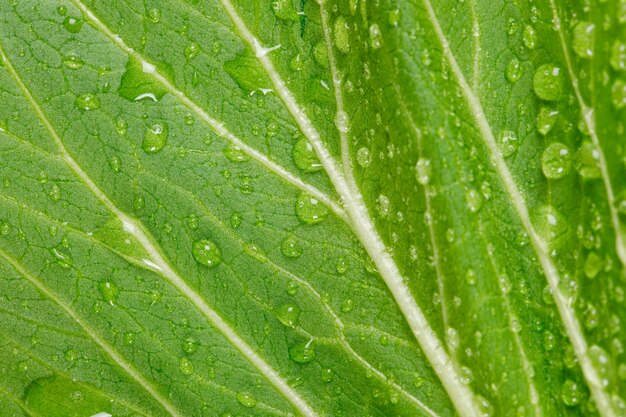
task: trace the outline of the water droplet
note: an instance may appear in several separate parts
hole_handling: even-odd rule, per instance
[[[151,8],[148,12],[148,19],[153,23],[159,23],[161,19],[161,13],[160,9],[155,8]]]
[[[67,269],[72,267],[73,263],[73,260],[71,256],[62,246],[63,245],[59,245],[52,249],[52,253],[56,259],[58,264],[63,268]]]
[[[365,147],[361,147],[357,152],[356,157],[357,163],[363,168],[368,167],[371,162],[371,157],[369,149]]]
[[[263,263],[267,262],[268,258],[265,252],[257,245],[253,243],[248,243],[244,245],[244,249],[245,253],[262,263]]]
[[[336,264],[336,271],[340,274],[344,274],[348,271],[349,267],[349,264],[347,260],[343,258],[339,258]]]
[[[511,82],[514,83],[520,78],[523,72],[523,69],[518,59],[514,58],[508,63],[505,73],[506,78]]]
[[[554,101],[558,100],[562,92],[563,82],[563,77],[561,69],[551,64],[544,64],[537,69],[533,77],[533,89],[536,95],[541,99],[547,101]]]
[[[396,28],[399,26],[401,14],[400,9],[395,9],[390,12],[389,13],[388,20],[388,24],[392,27]]]
[[[102,281],[98,283],[98,288],[104,300],[110,304],[114,305],[116,301],[119,294],[119,290],[117,286],[113,283],[109,281]]]
[[[574,165],[580,176],[584,179],[593,179],[598,178],[602,175],[598,165],[599,153],[595,147],[591,142],[584,142],[578,150],[574,158]]]
[[[386,217],[389,215],[390,209],[390,201],[388,197],[384,195],[381,194],[376,200],[376,208],[378,212],[382,217]]]
[[[626,106],[626,83],[620,79],[614,82],[611,92],[612,92],[612,100],[613,104],[616,109],[620,109]]]
[[[75,349],[70,349],[66,351],[64,356],[66,361],[73,362],[77,359],[78,359],[79,354],[78,353]]]
[[[571,153],[568,147],[562,143],[556,142],[549,145],[544,151],[541,158],[541,162],[542,170],[546,178],[555,180],[563,178],[570,172],[571,168],[572,158]]]
[[[109,166],[113,172],[118,173],[121,171],[121,161],[119,157],[115,156],[114,156],[109,159]]]
[[[256,406],[257,402],[257,400],[251,395],[247,393],[237,393],[237,399],[239,403],[245,407],[250,408],[252,408]]]
[[[568,379],[564,383],[561,388],[561,398],[566,406],[570,406],[570,407],[579,405],[583,399],[584,394],[580,385],[576,382]]]
[[[153,76],[158,66],[159,73],[169,79],[173,79],[173,70],[166,64],[158,63],[156,66],[144,61],[134,58],[130,58],[126,65],[125,71],[121,78],[118,90],[118,94],[125,99],[133,102],[145,100],[156,101],[160,100],[167,91],[165,86]]]
[[[348,298],[347,298],[343,300],[341,310],[343,312],[351,312],[354,308],[354,303],[352,299]]]
[[[494,408],[492,404],[484,397],[480,395],[475,395],[475,399],[478,405],[479,415],[481,417],[492,417],[494,414]]]
[[[342,53],[347,54],[350,50],[350,35],[349,26],[346,20],[343,16],[339,16],[335,21],[334,26],[334,43],[337,49]]]
[[[274,0],[271,4],[272,9],[275,15],[280,19],[290,21],[295,21],[299,19],[298,11],[296,9],[293,4],[293,1],[289,0]]]
[[[67,7],[64,5],[59,5],[56,10],[59,15],[61,16],[65,16],[67,13]]]
[[[4,222],[0,224],[0,235],[3,236],[8,236],[11,231],[11,226],[9,223],[5,222]]]
[[[321,370],[321,378],[323,382],[328,383],[332,381],[333,379],[333,374],[331,369],[329,368],[325,368]]]
[[[55,185],[52,186],[48,194],[52,201],[56,202],[60,201],[61,197],[61,190],[59,186],[55,184]]]
[[[208,267],[212,267],[216,266],[221,263],[222,259],[222,255],[221,251],[217,245],[213,242],[206,239],[205,239],[194,242],[192,252],[193,258],[199,263],[203,265]]]
[[[601,381],[604,386],[608,385],[608,379],[612,370],[611,363],[608,353],[601,347],[597,345],[592,345],[589,349],[589,356],[594,366],[598,371]]]
[[[550,108],[542,107],[539,112],[537,116],[537,121],[536,125],[539,132],[541,134],[544,136],[548,134],[552,129],[556,123],[559,112]]]
[[[618,71],[626,71],[626,44],[617,40],[613,44],[611,51],[610,63],[613,68]]]
[[[76,33],[80,32],[81,29],[83,24],[84,23],[82,19],[69,16],[67,16],[63,21],[63,26],[68,32],[72,33]]]
[[[309,224],[316,224],[321,222],[328,216],[329,212],[327,207],[314,197],[306,193],[302,193],[297,197],[295,208],[297,217],[303,222]]]
[[[473,375],[470,369],[464,366],[461,366],[459,370],[460,378],[461,382],[466,385],[470,384],[471,383],[473,379]]]
[[[291,258],[297,258],[301,256],[303,252],[302,247],[297,239],[293,236],[289,236],[283,240],[281,246],[281,250],[284,256]]]
[[[301,309],[297,305],[293,304],[284,304],[275,310],[276,315],[279,321],[286,326],[294,328],[293,327],[297,326],[299,317],[301,313]]]
[[[223,151],[225,156],[232,162],[244,162],[249,160],[249,156],[238,146],[233,144],[229,144]]]
[[[187,60],[191,60],[199,54],[201,50],[201,48],[199,44],[195,42],[193,42],[190,44],[185,48],[184,55]]]
[[[294,146],[292,154],[295,165],[301,170],[305,172],[316,172],[322,169],[322,166],[313,147],[306,138],[300,138]]]
[[[243,220],[243,218],[241,214],[237,212],[235,212],[231,215],[230,220],[231,226],[234,228],[238,228],[241,224]]]
[[[578,57],[585,59],[591,58],[593,55],[594,33],[593,35],[594,28],[594,24],[589,22],[581,21],[574,27],[572,35],[572,46],[574,51]]]
[[[542,206],[534,215],[534,222],[539,233],[546,238],[552,248],[560,247],[565,243],[568,232],[568,227],[567,223],[561,214],[552,206]]]
[[[519,145],[517,136],[515,132],[507,130],[501,132],[497,139],[497,143],[500,150],[504,158],[511,156],[517,151]]]
[[[63,63],[67,68],[75,70],[78,69],[82,68],[84,64],[84,61],[79,57],[75,55],[68,55],[63,58]]]
[[[483,202],[483,198],[481,194],[473,189],[467,191],[465,196],[468,209],[473,213],[478,212],[482,208]]]
[[[546,351],[550,351],[553,350],[556,344],[554,335],[549,331],[545,331],[543,334],[543,346]]]
[[[187,337],[182,343],[182,349],[185,353],[189,354],[193,354],[197,349],[198,348],[198,344],[196,340],[190,337]]]
[[[372,24],[369,29],[370,41],[371,47],[374,49],[378,49],[382,47],[383,45],[383,39],[381,31],[378,25],[376,24]]]
[[[477,281],[477,277],[476,273],[473,269],[469,269],[466,273],[465,280],[467,284],[473,286],[475,285]]]
[[[169,136],[169,126],[165,123],[158,123],[151,126],[146,132],[144,138],[142,142],[142,148],[145,153],[152,154],[156,153],[160,151],[164,148],[167,143]]]
[[[311,341],[298,343],[289,348],[289,355],[290,359],[297,363],[301,364],[305,364],[315,360],[316,354],[314,347],[312,339]]]
[[[416,162],[416,178],[419,184],[424,185],[428,184],[432,175],[432,168],[430,159],[421,158]]]
[[[522,37],[524,45],[529,49],[534,49],[536,45],[537,41],[537,37],[535,29],[531,26],[530,25],[526,25],[523,32]]]
[[[458,349],[460,342],[459,335],[457,330],[451,327],[447,327],[445,335],[446,341],[446,343],[449,349],[453,351]]]
[[[186,375],[190,375],[194,373],[194,368],[193,364],[190,359],[184,357],[179,359],[179,369],[182,374]]]
[[[100,101],[95,95],[91,94],[83,94],[85,95],[78,96],[75,100],[75,106],[79,109],[83,111],[88,111],[95,110],[100,108]]]

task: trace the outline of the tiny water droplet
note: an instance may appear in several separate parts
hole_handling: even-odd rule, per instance
[[[313,147],[306,138],[300,138],[296,143],[293,148],[292,154],[295,165],[301,170],[305,172],[316,172],[322,169],[322,166]]]
[[[325,368],[321,370],[321,378],[323,382],[328,383],[332,381],[333,379],[333,374],[331,369],[329,368]]]
[[[179,359],[179,371],[185,375],[190,375],[194,373],[194,368],[193,364],[190,359],[189,359],[185,357]]]
[[[119,290],[117,286],[113,283],[109,281],[99,281],[98,288],[104,300],[109,304],[114,305],[117,299],[119,294]]]
[[[379,214],[383,217],[388,217],[390,210],[390,201],[388,197],[384,195],[381,194],[376,200],[376,208]]]
[[[547,101],[557,101],[561,95],[563,86],[563,77],[562,70],[554,65],[550,64],[544,64],[537,69],[533,77],[533,89],[536,95],[541,99]]]
[[[598,163],[599,153],[595,146],[591,142],[585,141],[579,148],[574,157],[574,165],[580,176],[584,179],[593,179],[601,177],[601,172]]]
[[[79,354],[78,353],[75,349],[70,349],[66,351],[64,356],[66,361],[72,362],[78,359]]]
[[[229,144],[223,151],[225,156],[232,162],[244,162],[249,160],[249,156],[238,146],[233,144]]]
[[[554,335],[549,331],[545,331],[543,334],[543,346],[546,351],[550,351],[553,350],[556,344]]]
[[[75,55],[68,55],[63,58],[63,63],[67,68],[75,70],[78,69],[82,68],[84,64],[84,61],[79,57]]]
[[[191,230],[195,230],[198,229],[199,225],[198,217],[197,215],[192,213],[187,218],[187,225]]]
[[[546,107],[542,107],[539,112],[537,116],[537,120],[536,127],[541,135],[546,136],[552,129],[556,123],[559,112],[555,110]]]
[[[190,337],[187,337],[182,343],[182,349],[185,353],[189,354],[193,354],[197,349],[198,348],[198,344],[196,340]]]
[[[616,109],[620,109],[626,106],[626,83],[619,78],[613,85],[611,90],[612,96],[612,100],[613,104]]]
[[[289,236],[282,241],[281,248],[283,255],[289,258],[297,258],[301,256],[303,251],[302,247],[297,239],[293,236]]]
[[[67,7],[64,5],[59,5],[56,10],[59,15],[62,16],[66,15],[67,13]]]
[[[336,264],[336,269],[339,274],[344,274],[348,271],[349,267],[349,264],[347,260],[343,258],[339,258]]]
[[[66,269],[71,268],[73,264],[73,260],[70,254],[60,245],[52,249],[52,252],[58,263],[61,267]]]
[[[276,315],[279,321],[286,326],[291,327],[296,327],[301,313],[301,309],[297,305],[293,304],[285,304],[278,307],[275,311]]]
[[[236,229],[237,228],[240,226],[243,221],[243,217],[242,217],[241,213],[235,212],[231,215],[230,220],[231,226]]]
[[[267,262],[268,258],[265,252],[257,245],[253,243],[248,243],[244,245],[244,250],[247,254],[255,259],[260,262],[263,263]]]
[[[523,69],[518,59],[514,58],[508,63],[505,73],[506,78],[511,82],[514,83],[519,80],[523,72]]]
[[[431,162],[429,159],[421,158],[416,162],[416,178],[419,184],[423,185],[427,185],[429,183],[432,173],[432,169]]]
[[[222,255],[221,251],[217,245],[213,242],[207,239],[205,239],[194,242],[192,252],[193,257],[198,263],[208,267],[212,267],[216,266],[221,263],[222,259]]]
[[[75,106],[79,109],[83,111],[90,111],[95,110],[100,108],[100,101],[95,95],[91,94],[83,94],[85,95],[78,96],[75,100]]]
[[[519,145],[517,136],[515,132],[508,130],[506,130],[501,132],[497,139],[497,143],[500,150],[504,158],[511,156],[517,151]]]
[[[465,280],[467,284],[473,286],[475,285],[477,281],[477,277],[476,273],[473,269],[469,269],[466,273]]]
[[[76,33],[80,32],[81,29],[83,24],[84,23],[82,19],[69,16],[67,16],[63,21],[63,26],[68,32],[72,33]]]
[[[479,212],[482,207],[483,203],[483,197],[480,193],[473,189],[467,191],[465,196],[468,209],[473,213]]]
[[[152,154],[156,153],[160,151],[164,148],[167,143],[169,135],[169,126],[165,123],[159,123],[151,126],[146,132],[142,142],[142,148],[145,153]]]
[[[289,348],[289,355],[290,359],[297,363],[301,364],[305,364],[315,360],[316,354],[314,347],[312,339],[311,341],[298,343]]]
[[[378,25],[376,24],[372,24],[369,29],[370,41],[371,47],[374,49],[378,49],[382,47],[383,45],[383,39],[381,31]]]
[[[244,407],[251,408],[255,407],[257,403],[257,401],[251,394],[240,392],[241,393],[237,393],[237,399],[240,404],[244,406]]]
[[[303,222],[309,224],[316,224],[322,222],[329,215],[329,210],[327,207],[314,197],[306,193],[302,193],[297,197],[295,208],[297,217]]]
[[[8,236],[11,231],[11,226],[8,222],[4,222],[0,224],[0,235],[3,236]]]
[[[351,312],[354,308],[354,303],[352,299],[348,298],[347,298],[343,300],[341,310],[343,312]]]
[[[531,26],[530,25],[526,25],[523,32],[522,37],[523,42],[526,47],[531,50],[535,48],[537,41],[537,37],[535,29]]]
[[[121,171],[121,160],[119,157],[115,156],[114,156],[109,159],[109,166],[113,172],[118,173]]]
[[[567,379],[563,384],[561,388],[561,398],[566,406],[572,407],[580,404],[584,397],[584,393],[583,392],[580,384],[574,381]]]
[[[159,23],[161,19],[161,13],[160,9],[155,8],[151,8],[148,12],[148,19],[153,23]]]
[[[473,375],[471,371],[468,367],[462,366],[459,370],[460,378],[461,382],[466,385],[470,384],[473,380]]]
[[[568,175],[571,170],[572,158],[571,153],[568,147],[562,143],[556,142],[549,145],[544,151],[541,158],[541,162],[542,170],[546,178],[555,180],[560,179]]]
[[[185,48],[184,55],[187,60],[191,60],[199,54],[201,50],[201,48],[199,44],[195,42],[193,42],[190,44]]]
[[[361,147],[357,152],[356,157],[357,163],[363,168],[368,167],[371,162],[371,157],[369,149],[365,147]]]

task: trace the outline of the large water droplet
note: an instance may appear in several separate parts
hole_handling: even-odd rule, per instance
[[[86,389],[83,385],[59,375],[41,378],[35,380],[25,389],[23,401],[32,415],[55,417],[72,417],[93,416],[102,413],[111,415],[113,404],[108,398],[99,394],[97,390]]]
[[[343,16],[339,16],[335,21],[334,26],[334,43],[337,49],[343,53],[348,53],[350,50],[350,33],[349,26],[346,20]]]
[[[205,266],[209,267],[213,267],[221,263],[222,259],[222,255],[221,251],[217,245],[213,242],[207,239],[205,239],[194,242],[192,252],[193,258],[199,263]]]
[[[595,25],[589,22],[581,21],[574,28],[572,35],[572,47],[577,56],[584,59],[590,59],[593,55],[593,49],[594,37],[593,33]]]
[[[305,364],[315,360],[316,354],[314,347],[312,339],[311,341],[299,343],[289,348],[289,355],[290,359],[297,363],[301,364]]]
[[[78,96],[75,100],[75,106],[79,109],[83,111],[88,111],[95,110],[100,108],[100,101],[95,95],[91,94],[83,94],[85,95]]]
[[[541,164],[544,175],[549,179],[560,179],[566,176],[571,170],[572,157],[569,148],[561,142],[556,142],[549,145],[544,151],[541,158]]]
[[[297,217],[303,222],[309,224],[316,224],[321,222],[328,216],[329,212],[327,207],[314,197],[306,193],[302,193],[297,197],[295,208]]]
[[[143,151],[149,154],[153,154],[158,152],[162,150],[167,143],[169,135],[169,126],[165,123],[158,123],[151,126],[146,132],[142,143],[142,147]]]
[[[293,152],[292,152],[295,165],[301,170],[305,172],[316,172],[322,169],[322,166],[313,147],[306,138],[300,138],[293,147]]]
[[[561,214],[552,206],[542,206],[534,215],[534,222],[538,231],[547,241],[551,247],[556,248],[561,247],[566,241],[568,234],[568,224]]]
[[[109,281],[102,281],[98,283],[98,288],[104,300],[110,304],[114,305],[117,299],[119,294],[119,290],[117,286],[113,283]]]
[[[284,304],[275,310],[276,315],[279,321],[286,326],[291,327],[295,327],[297,324],[301,313],[301,309],[297,305],[293,304]]]
[[[563,79],[562,70],[558,67],[551,64],[544,64],[537,69],[533,77],[533,89],[536,95],[541,99],[547,101],[557,101],[562,92]]]

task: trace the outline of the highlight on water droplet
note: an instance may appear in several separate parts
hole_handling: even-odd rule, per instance
[[[301,309],[296,305],[291,303],[282,305],[275,310],[276,316],[280,322],[286,326],[291,327],[296,327],[301,313]]]
[[[156,153],[160,151],[164,148],[167,143],[169,136],[169,126],[165,123],[158,123],[151,126],[146,132],[144,138],[142,142],[142,148],[145,153],[152,154]]]
[[[305,172],[316,172],[321,170],[322,166],[312,145],[306,138],[300,138],[295,144],[293,148],[292,154],[295,165],[301,170]]]
[[[98,98],[93,94],[84,94],[79,96],[75,100],[75,106],[79,109],[83,111],[88,111],[95,110],[100,108],[100,102]]]
[[[192,253],[193,257],[198,263],[208,267],[212,267],[216,266],[221,263],[222,259],[222,255],[221,251],[217,245],[212,241],[207,239],[203,239],[197,241],[193,243]]]
[[[558,100],[562,92],[563,84],[563,75],[561,69],[552,64],[544,64],[537,69],[533,77],[533,89],[536,95],[541,99],[547,101],[554,101]]]
[[[569,149],[564,143],[556,142],[549,145],[544,151],[541,158],[541,164],[542,170],[546,178],[555,180],[560,179],[568,175],[571,170],[572,157]]]
[[[307,342],[303,342],[296,344],[289,348],[289,355],[290,359],[297,363],[301,364],[305,364],[310,362],[314,360],[316,356],[314,345],[312,340]]]
[[[307,193],[302,192],[298,197],[296,201],[295,209],[297,217],[303,222],[309,224],[316,224],[325,220],[329,213],[329,209],[316,198]]]

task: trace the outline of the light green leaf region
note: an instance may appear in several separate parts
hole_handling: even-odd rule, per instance
[[[581,416],[626,416],[626,132],[626,3],[622,0],[565,1],[339,0],[162,0],[3,0],[0,11],[0,416],[95,416],[374,416],[480,417]]]

